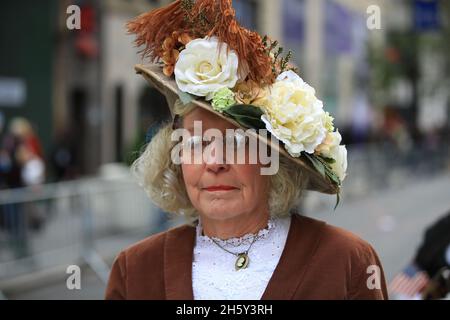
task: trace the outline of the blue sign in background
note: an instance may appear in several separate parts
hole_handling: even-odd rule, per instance
[[[414,7],[414,24],[415,30],[420,31],[434,31],[440,29],[439,14],[439,6],[437,0],[415,0]]]
[[[352,52],[353,47],[352,28],[353,18],[352,13],[343,6],[336,2],[331,0],[325,2],[326,23],[325,28],[325,42],[326,44],[325,49],[328,54],[347,54]]]

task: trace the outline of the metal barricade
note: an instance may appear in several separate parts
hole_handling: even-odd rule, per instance
[[[0,295],[2,290],[1,283],[5,280],[58,266],[86,265],[93,270],[103,283],[107,282],[109,268],[102,257],[114,257],[119,250],[128,245],[166,227],[163,213],[153,206],[141,188],[130,178],[110,180],[95,178],[76,181],[45,185],[21,189],[11,189],[0,191]]]

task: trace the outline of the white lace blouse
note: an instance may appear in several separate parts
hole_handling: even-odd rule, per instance
[[[285,245],[291,222],[291,217],[280,219],[271,219],[267,228],[260,231],[257,235],[258,239],[253,244],[248,254],[250,261],[248,268],[236,271],[235,264],[237,257],[219,247],[211,238],[202,235],[202,226],[200,221],[197,227],[192,273],[194,300],[260,300],[279,261]],[[219,239],[213,239],[222,246],[233,253],[241,253],[247,251],[255,237],[250,234],[239,238],[235,238],[224,241]]]

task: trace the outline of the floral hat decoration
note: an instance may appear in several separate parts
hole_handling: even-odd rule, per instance
[[[241,128],[248,129],[265,129],[280,142],[278,149],[281,155],[288,158],[305,169],[309,176],[308,189],[328,194],[338,194],[338,202],[342,181],[346,178],[347,162],[347,151],[345,146],[341,145],[341,134],[334,128],[333,119],[324,109],[322,101],[317,98],[314,88],[309,85],[298,75],[298,71],[290,65],[291,51],[283,56],[283,50],[277,42],[242,27],[237,21],[231,0],[178,0],[165,7],[142,14],[127,24],[128,33],[136,35],[135,45],[142,48],[142,58],[150,58],[150,64],[135,66],[136,71],[145,77],[151,85],[155,87],[166,96],[173,116],[173,104],[178,98],[185,104],[192,103],[211,112]]]

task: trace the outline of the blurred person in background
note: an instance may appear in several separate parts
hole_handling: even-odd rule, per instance
[[[24,186],[22,178],[22,167],[16,156],[20,146],[23,143],[20,137],[14,133],[10,125],[8,132],[6,132],[2,138],[0,150],[1,155],[2,171],[2,189],[18,189]],[[0,207],[3,225],[8,237],[8,247],[11,248],[16,258],[20,258],[27,255],[26,228],[26,217],[23,212],[23,207],[21,203],[5,203]]]
[[[409,130],[407,123],[403,118],[399,112],[393,108],[387,107],[385,110],[384,118],[383,131],[386,141],[390,143],[397,150],[403,153],[407,153],[412,148],[414,143]]]
[[[45,166],[43,160],[31,149],[29,145],[22,143],[18,148],[15,155],[21,167],[21,176],[22,182],[24,186],[37,186],[43,184],[45,180]]]
[[[16,152],[19,146],[22,142],[21,138],[12,131],[10,126],[8,131],[2,137],[0,149],[1,157],[1,164],[2,182],[1,189],[16,188],[23,187],[23,183],[21,177],[21,168],[19,163],[16,157]]]
[[[11,160],[9,156],[7,151],[4,149],[3,142],[3,133],[5,122],[4,115],[0,111],[0,190],[6,188],[6,174],[9,170],[11,165]],[[0,216],[0,222],[1,220],[1,214]]]
[[[45,165],[43,160],[33,152],[29,145],[23,144],[19,146],[19,147],[16,153],[16,157],[21,167],[21,178],[25,187],[30,187],[29,192],[38,193],[40,192],[40,187],[45,181]],[[27,202],[23,204],[23,210],[26,217],[26,227],[34,231],[40,230],[46,218],[45,209],[44,204],[33,201],[31,202]]]
[[[3,133],[5,122],[4,116],[2,112],[0,112],[0,191],[6,188],[6,173],[8,172],[11,165],[11,160],[6,150],[4,150],[2,140],[3,142]],[[0,231],[4,228],[5,224],[3,210],[2,206],[0,206]]]
[[[25,144],[29,151],[33,153],[33,154],[41,159],[44,159],[44,155],[40,140],[36,134],[31,124],[27,119],[23,118],[14,118],[10,125],[10,132],[21,140],[21,143]]]
[[[26,187],[36,187],[45,182],[45,165],[43,159],[43,153],[40,141],[28,120],[24,118],[13,118],[9,126],[9,130],[2,139],[1,150],[2,169],[3,183],[2,188],[7,189],[18,189],[16,192],[22,193],[27,192],[19,188]],[[28,255],[28,250],[27,234],[29,228],[35,230],[41,227],[43,220],[43,213],[41,207],[34,202],[26,203],[14,202],[16,203],[7,203],[2,206],[2,218],[3,224],[9,236],[10,247],[14,252],[15,256],[18,258]]]
[[[391,297],[399,300],[444,299],[450,299],[450,212],[425,230],[424,239],[411,263],[401,272],[394,278],[389,287]]]
[[[61,181],[74,180],[80,176],[80,169],[78,164],[77,145],[77,141],[74,134],[73,130],[65,129],[58,132],[57,137],[52,148],[50,155],[50,160],[51,168],[54,178],[57,182]]]
[[[36,186],[45,182],[45,169],[44,156],[40,140],[36,134],[30,122],[24,118],[15,118],[11,121],[10,128],[11,136],[17,140],[17,144],[12,156],[18,164],[20,168],[20,186],[24,187],[31,186]]]

